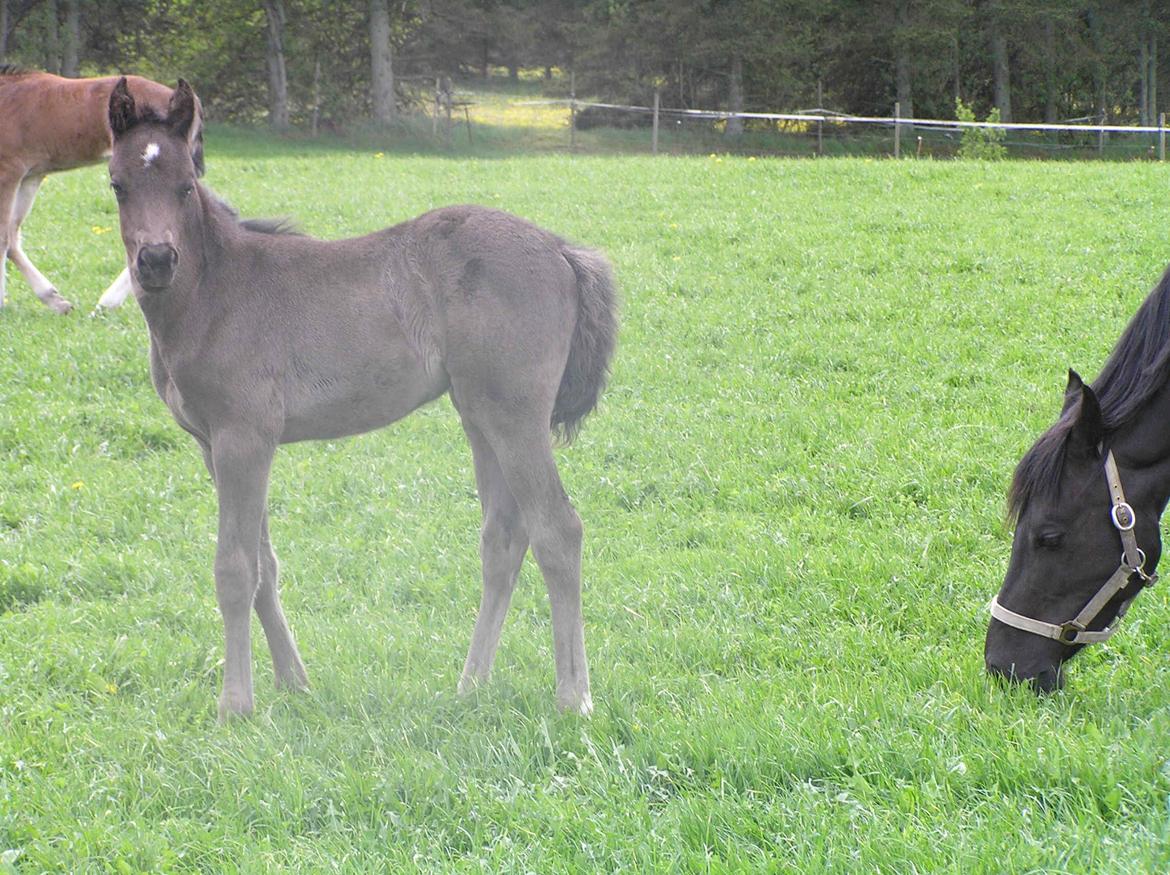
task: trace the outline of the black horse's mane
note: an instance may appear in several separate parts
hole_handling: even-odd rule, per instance
[[[37,71],[27,67],[16,64],[0,64],[0,76],[13,76],[26,75]]]
[[[1164,386],[1170,373],[1170,270],[1169,268],[1128,324],[1092,387],[1100,406],[1106,434],[1128,424],[1156,392]],[[1043,434],[1021,460],[1015,472],[1008,500],[1009,516],[1016,520],[1030,499],[1051,493],[1059,482],[1063,471],[1068,439],[1079,412],[1079,404],[1074,403],[1065,410],[1058,421]]]

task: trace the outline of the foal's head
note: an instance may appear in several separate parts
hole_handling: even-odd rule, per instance
[[[109,123],[114,138],[110,166],[111,185],[118,200],[121,231],[132,274],[140,287],[148,293],[161,293],[171,286],[180,268],[186,231],[198,224],[201,208],[197,190],[197,165],[189,137],[198,119],[197,100],[189,84],[180,78],[164,118],[148,108],[138,109],[123,77],[110,95]]]

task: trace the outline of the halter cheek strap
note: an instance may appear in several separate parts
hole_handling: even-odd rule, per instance
[[[1137,544],[1133,529],[1136,522],[1136,516],[1132,507],[1126,500],[1114,456],[1111,450],[1106,456],[1104,468],[1111,499],[1110,519],[1120,535],[1123,551],[1119,567],[1093,597],[1073,619],[1057,624],[1039,620],[1016,613],[1004,607],[994,597],[990,605],[991,615],[999,621],[1015,628],[1072,645],[1103,642],[1112,636],[1133,599],[1127,599],[1121,605],[1113,625],[1099,631],[1088,631],[1087,627],[1113,598],[1119,592],[1126,587],[1133,575],[1139,576],[1144,586],[1153,585],[1158,575],[1144,571],[1146,556]]]

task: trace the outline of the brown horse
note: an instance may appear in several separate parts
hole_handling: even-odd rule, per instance
[[[303,688],[307,676],[281,608],[268,524],[267,488],[275,448],[282,443],[353,435],[386,425],[448,393],[470,442],[481,506],[482,601],[460,683],[463,690],[488,677],[513,588],[529,546],[544,578],[551,604],[558,705],[585,714],[591,707],[581,608],[582,523],[562,487],[551,448],[550,427],[569,438],[596,403],[606,377],[616,334],[615,295],[607,259],[507,213],[475,206],[448,207],[361,238],[325,242],[262,224],[244,222],[197,181],[188,135],[196,113],[195,93],[181,80],[165,115],[141,110],[123,81],[112,92],[108,113],[114,138],[110,170],[134,292],[149,327],[153,384],[179,424],[196,438],[219,496],[219,525],[214,574],[226,645],[220,717],[252,711],[253,697],[249,616],[256,610],[269,645],[278,685]]]
[[[108,100],[119,77],[72,79],[12,66],[0,66],[0,307],[5,303],[5,257],[11,259],[43,302],[57,313],[68,313],[73,307],[37,269],[21,248],[20,226],[30,211],[38,189],[47,174],[97,163],[110,156],[111,138],[107,120]],[[127,87],[141,104],[164,113],[171,97],[172,89],[142,77],[126,77]],[[99,305],[112,308],[121,304],[132,288],[125,270],[101,297]],[[196,165],[202,171],[202,124],[198,106],[191,132],[191,144]]]

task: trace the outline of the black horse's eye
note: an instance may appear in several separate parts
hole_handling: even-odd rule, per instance
[[[117,200],[122,201],[126,196],[126,190],[122,185],[116,182],[111,182],[111,188]]]
[[[1057,531],[1046,531],[1038,534],[1035,539],[1036,545],[1041,548],[1050,550],[1054,550],[1060,547],[1063,543],[1065,536],[1063,532]]]
[[[180,189],[180,199],[185,200],[193,193],[194,189],[193,184],[188,183]]]

